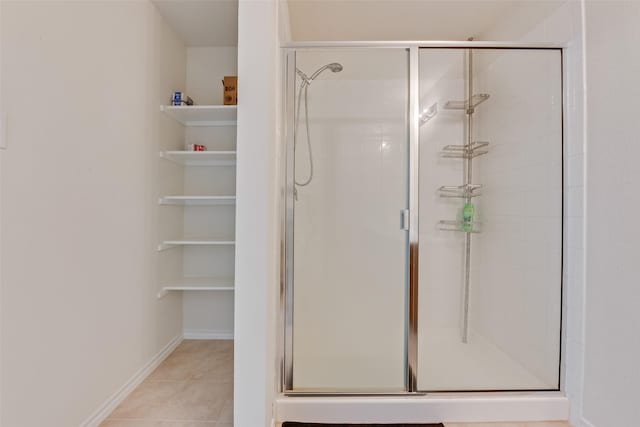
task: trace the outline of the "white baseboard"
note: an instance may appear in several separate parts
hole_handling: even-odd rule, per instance
[[[581,424],[577,427],[595,427],[592,423],[588,421],[583,417],[581,417],[579,423]]]
[[[183,338],[193,340],[234,340],[234,335],[233,331],[223,330],[211,330],[195,329],[191,330],[185,329],[183,333]]]
[[[158,353],[145,365],[138,371],[115,393],[105,402],[89,417],[79,426],[81,427],[96,427],[103,422],[120,403],[159,366],[161,362],[165,360],[175,349],[182,341],[183,338],[180,334],[174,338]]]

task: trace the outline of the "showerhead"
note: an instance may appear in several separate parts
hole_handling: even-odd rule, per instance
[[[335,73],[343,71],[343,66],[339,63],[331,63],[321,67],[317,70],[309,77],[305,73],[298,69],[296,71],[300,77],[304,80],[307,85],[311,84],[312,81],[324,71],[328,69]]]
[[[339,63],[330,63],[320,68],[311,75],[310,80],[311,81],[312,81],[319,75],[324,71],[328,69],[335,73],[339,72],[343,70],[343,66]]]
[[[293,132],[294,136],[294,148],[297,141],[297,131],[301,108],[304,104],[304,113],[305,119],[307,151],[309,158],[309,173],[308,177],[299,181],[294,175],[294,185],[303,187],[310,184],[313,179],[314,173],[314,165],[312,152],[311,133],[309,123],[308,98],[308,91],[312,81],[324,71],[329,68],[334,74],[343,70],[343,66],[339,63],[334,63],[325,64],[317,70],[309,77],[304,72],[297,68],[295,70],[302,80],[297,95],[297,109],[294,115],[294,119],[295,123]],[[297,200],[297,186],[294,189],[295,200]],[[304,95],[304,102],[301,101]]]

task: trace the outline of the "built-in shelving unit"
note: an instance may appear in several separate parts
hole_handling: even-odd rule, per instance
[[[152,131],[156,149],[149,153],[151,162],[148,166],[158,181],[152,186],[153,196],[148,201],[155,227],[152,244],[155,261],[155,284],[152,295],[165,299],[157,302],[165,310],[175,310],[170,316],[182,316],[183,336],[190,339],[228,339],[233,337],[235,258],[237,135],[238,109],[237,102],[238,84],[231,78],[237,75],[237,7],[229,4],[219,7],[214,4],[234,2],[203,1],[193,6],[164,3],[181,3],[155,1],[163,21],[173,29],[179,43],[175,43],[173,35],[167,39],[166,56],[163,67],[152,72],[159,73],[158,88],[161,92],[151,94],[159,101],[149,109],[156,119]],[[222,28],[207,18],[213,16],[225,24]]]
[[[236,125],[237,121],[237,106],[233,105],[202,105],[180,106],[170,106],[164,105],[160,107],[162,111],[177,121],[186,126],[229,126]]]
[[[236,151],[165,151],[160,153],[160,157],[185,166],[231,166],[236,164]]]
[[[184,194],[168,194],[159,196],[158,204],[162,206],[174,206],[182,209],[182,229],[177,233],[184,233],[185,237],[162,240],[157,247],[158,251],[175,250],[177,255],[166,254],[181,259],[183,272],[178,272],[179,279],[169,279],[160,277],[160,289],[157,295],[159,299],[174,291],[221,291],[232,292],[234,288],[234,279],[225,276],[234,272],[225,270],[225,266],[232,265],[235,229],[226,229],[233,225],[234,208],[236,200],[233,175],[227,169],[236,165],[236,150],[213,150],[207,151],[166,150],[159,153],[160,158],[183,168],[180,173],[184,181],[183,187]],[[213,127],[209,130],[203,129],[193,133],[185,129],[185,142],[205,145],[209,147],[229,147],[228,142],[219,144],[217,127],[236,125],[237,107],[224,105],[196,105],[194,106],[161,106],[161,111],[186,127]],[[175,218],[175,211],[171,211],[169,218]],[[173,232],[177,231],[174,224]],[[172,233],[167,229],[166,234]],[[232,251],[231,255],[225,251]]]

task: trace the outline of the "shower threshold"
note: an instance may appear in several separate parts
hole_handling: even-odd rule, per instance
[[[485,422],[529,422],[554,420],[563,421],[569,418],[569,401],[562,392],[479,392],[477,393],[438,393],[422,395],[388,396],[325,396],[307,397],[281,396],[276,399],[277,422],[292,421],[310,423],[372,423],[376,424],[403,423],[426,423],[457,422],[462,423]]]

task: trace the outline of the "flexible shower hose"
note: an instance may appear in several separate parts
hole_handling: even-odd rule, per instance
[[[307,141],[309,164],[309,174],[308,178],[302,181],[298,181],[296,177],[294,180],[295,184],[299,186],[306,186],[312,181],[314,173],[314,168],[311,142],[310,135],[308,112],[308,89],[309,85],[307,81],[303,80],[300,86],[298,96],[296,116],[294,130],[294,153],[297,146],[298,138],[297,139],[300,114],[302,92],[304,91],[304,102],[305,124]]]

